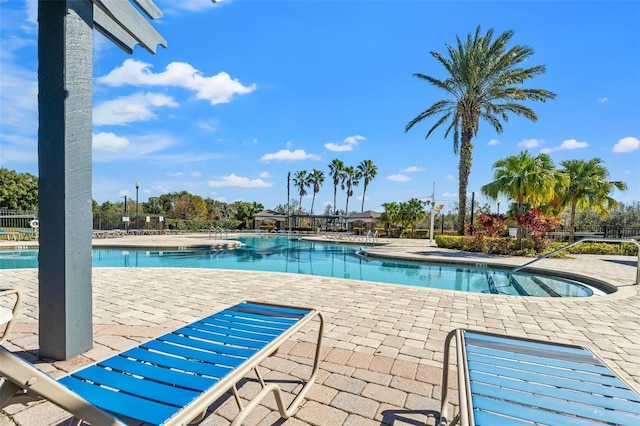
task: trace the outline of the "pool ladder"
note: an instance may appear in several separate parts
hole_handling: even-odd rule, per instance
[[[634,243],[638,248],[638,259],[636,269],[636,275],[635,284],[640,284],[640,243],[633,239],[604,238],[591,237],[587,237],[570,243],[560,248],[541,256],[534,259],[522,265],[515,267],[508,273],[512,274],[536,262],[546,258],[558,252],[580,243],[588,241],[595,242],[601,242],[624,243],[622,242]]]
[[[220,227],[213,227],[209,228],[209,239],[216,238],[217,240],[219,236],[219,239],[227,239],[228,235],[227,231]]]

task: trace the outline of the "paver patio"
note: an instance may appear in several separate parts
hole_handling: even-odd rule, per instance
[[[113,354],[243,300],[255,300],[313,306],[326,315],[325,343],[321,371],[305,402],[294,417],[285,421],[280,420],[272,397],[250,415],[249,425],[397,425],[434,424],[438,415],[444,338],[452,328],[462,327],[590,346],[620,374],[640,389],[640,286],[635,285],[636,257],[579,255],[566,259],[546,259],[537,263],[536,267],[578,273],[596,278],[618,288],[615,294],[585,298],[530,298],[469,293],[292,274],[207,269],[117,268],[93,268],[94,348],[70,361],[44,362],[37,360],[38,340],[37,269],[2,270],[0,286],[20,289],[23,294],[22,309],[7,348],[36,363],[40,368],[56,377]],[[312,358],[313,329],[299,334],[275,356],[265,363],[266,379],[284,381],[306,377]],[[526,259],[457,253],[428,246],[424,241],[391,240],[389,244],[369,250],[373,253],[412,258],[507,264],[522,264]],[[11,406],[0,412],[0,426],[19,425],[55,425],[67,423],[70,415],[45,401],[24,406]],[[213,407],[202,425],[226,425],[238,410],[229,394]],[[259,385],[249,379],[241,388],[241,395],[247,395]]]

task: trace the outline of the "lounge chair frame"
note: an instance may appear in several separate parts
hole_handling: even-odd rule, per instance
[[[443,366],[441,407],[439,425],[475,425],[476,421],[482,424],[577,424],[640,424],[640,394],[630,383],[623,380],[600,358],[587,348],[578,346],[463,329],[454,329],[446,336]],[[446,411],[450,401],[449,377],[451,345],[455,338],[459,403],[459,412],[449,423]]]
[[[306,314],[269,343],[217,382],[160,424],[167,425],[184,425],[200,421],[204,418],[209,407],[231,389],[240,410],[231,425],[239,425],[261,402],[269,393],[274,393],[280,415],[286,419],[294,414],[311,386],[315,382],[319,366],[324,324],[324,319],[321,313],[315,309],[296,306],[269,304],[257,302],[244,302],[201,320],[203,321],[239,307],[265,309],[305,311]],[[52,378],[0,346],[0,376],[7,379],[0,386],[0,409],[14,403],[24,403],[35,400],[46,399],[75,416],[72,424],[79,425],[84,421],[93,425],[106,426],[123,425],[116,412],[112,414],[98,407],[83,397],[81,392],[76,393],[60,382],[99,364],[104,363],[120,355],[98,362],[57,380]],[[280,346],[314,319],[319,319],[319,326],[312,370],[310,375],[290,404],[285,403],[279,386],[275,383],[266,383],[258,368],[265,359],[275,354]],[[262,388],[247,405],[242,403],[236,385],[253,370],[256,374],[257,378]],[[145,343],[155,342],[164,337],[179,333],[185,326],[175,331]],[[142,348],[144,343],[133,349]]]

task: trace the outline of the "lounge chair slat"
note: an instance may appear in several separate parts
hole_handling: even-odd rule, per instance
[[[181,334],[174,333],[162,336],[159,340],[188,346],[213,352],[218,353],[235,355],[244,358],[249,358],[255,354],[258,350],[247,349],[224,345],[217,343],[217,340],[202,340],[212,336],[207,333],[199,333],[194,330],[187,330],[189,334],[183,333],[181,328]]]
[[[474,410],[473,414],[476,426],[515,426],[524,425],[531,426],[533,421],[510,417],[492,412]],[[566,426],[603,426],[602,423],[595,423],[592,421],[587,421],[582,419],[566,417],[559,419],[558,416],[546,416],[543,414],[538,417],[535,424],[559,425]],[[546,423],[545,420],[560,421],[562,423]],[[549,419],[549,417],[553,417],[553,419]]]
[[[237,327],[243,329],[252,329],[256,332],[261,333],[278,333],[289,328],[292,323],[286,318],[284,322],[272,317],[259,317],[255,315],[251,317],[244,316],[222,315],[214,316],[198,321],[196,324],[225,326],[234,328]]]
[[[233,321],[237,321],[242,320],[249,322],[253,321],[258,324],[269,324],[273,326],[281,325],[286,327],[296,322],[296,320],[288,318],[280,317],[272,317],[254,313],[252,312],[244,312],[225,310],[218,315],[214,315],[213,318],[220,317],[224,318],[228,318]]]
[[[209,388],[219,381],[219,379],[207,378],[194,374],[189,374],[185,372],[167,368],[162,368],[142,362],[136,361],[120,356],[116,356],[103,361],[99,365],[107,367],[123,372],[139,375],[151,380],[167,384],[171,384],[192,390],[203,391]]]
[[[533,407],[529,407],[522,405],[512,403],[507,401],[488,398],[478,395],[473,396],[474,411],[473,415],[476,420],[476,425],[483,425],[477,420],[480,413],[487,412],[497,414],[501,414],[505,416],[527,421],[535,424],[571,426],[596,425],[602,426],[602,422],[597,422],[593,420],[577,417],[556,412],[552,412]],[[509,425],[508,421],[497,424],[502,425]],[[494,423],[483,423],[487,425],[494,425]]]
[[[226,366],[232,368],[238,367],[246,359],[232,356],[224,356],[226,355],[212,353],[170,344],[156,340],[154,340],[140,346],[140,347],[158,351],[162,353],[183,357],[190,360],[195,360],[221,366]]]
[[[232,367],[215,365],[198,361],[190,360],[167,355],[138,348],[134,348],[123,353],[122,356],[134,358],[164,368],[171,368],[212,378],[222,379],[233,371]]]
[[[481,411],[485,409],[484,403],[494,400],[501,406],[498,412],[533,421],[537,421],[540,415],[536,412],[530,418],[528,410],[519,411],[524,407],[547,411],[554,413],[560,413],[564,415],[573,415],[585,419],[601,422],[605,421],[617,424],[633,424],[640,421],[640,416],[620,411],[603,410],[601,406],[588,405],[582,401],[576,402],[559,399],[553,396],[544,396],[528,392],[517,391],[504,388],[491,386],[479,383],[472,383],[473,393],[477,396],[486,397],[474,402],[474,408]],[[490,411],[495,411],[493,407]]]
[[[72,377],[86,381],[92,382],[97,386],[104,386],[115,389],[122,392],[160,403],[179,407],[187,404],[197,396],[199,392],[149,380],[145,380],[141,377],[136,377],[130,374],[126,374],[105,368],[98,365],[94,365],[72,374]]]
[[[580,401],[585,404],[594,405],[599,405],[603,408],[613,410],[621,410],[631,412],[640,412],[640,402],[636,401],[636,396],[631,392],[632,399],[625,399],[617,397],[605,397],[578,389],[568,389],[522,381],[514,378],[508,378],[477,372],[472,372],[470,378],[474,383],[484,383],[532,393],[539,395],[553,397],[570,401]]]
[[[211,328],[217,328],[219,327],[232,329],[236,328],[240,328],[248,332],[252,332],[261,335],[272,336],[274,337],[280,335],[285,328],[273,328],[261,327],[250,324],[242,323],[238,324],[228,321],[218,319],[214,322],[210,321],[206,322],[199,321],[191,324],[187,327],[205,331]]]
[[[529,363],[561,368],[568,368],[569,363],[567,361],[551,358],[540,358],[539,356],[535,356],[524,354],[518,354],[518,361],[524,363]],[[491,357],[503,358],[508,359],[513,358],[513,352],[504,352],[482,347],[469,346],[466,352],[481,355],[485,355]],[[599,363],[574,363],[581,371],[590,372],[598,374],[602,374],[611,376],[611,372],[603,365]],[[540,364],[541,360],[545,364]]]
[[[468,341],[468,347],[477,346],[521,354],[526,354],[548,358],[587,363],[597,363],[597,361],[590,353],[581,352],[577,349],[570,347],[564,348],[551,343],[547,345],[514,339],[516,343],[511,343],[502,339],[481,339],[465,336],[465,341]]]
[[[195,327],[201,328],[212,327],[220,327],[234,329],[241,329],[254,332],[254,333],[270,335],[279,335],[290,327],[284,324],[279,324],[263,322],[259,322],[254,320],[246,320],[242,318],[233,319],[233,317],[218,317],[216,318],[208,319],[205,321],[200,321],[192,325]]]
[[[500,376],[504,376],[530,382],[539,383],[562,388],[573,389],[577,387],[586,391],[601,394],[625,398],[629,399],[630,395],[621,385],[619,381],[605,376],[601,381],[597,382],[597,376],[591,374],[585,375],[578,372],[564,372],[567,376],[552,374],[559,374],[555,371],[545,372],[541,369],[532,370],[528,371],[509,368],[510,364],[497,362],[493,365],[476,362],[470,359],[469,364],[469,370],[483,372]]]
[[[311,312],[307,309],[300,309],[285,307],[261,305],[255,304],[248,302],[244,302],[228,309],[230,311],[253,312],[257,312],[261,315],[272,315],[280,317],[286,316],[292,318],[300,319]]]
[[[202,326],[200,329],[210,334],[210,339],[223,342],[223,337],[227,339],[226,343],[234,344],[238,346],[245,346],[249,348],[254,348],[259,349],[266,344],[282,333],[279,333],[270,336],[262,334],[246,332],[241,329],[237,328],[218,327],[209,325],[207,326]],[[234,343],[233,339],[237,339]]]
[[[177,413],[181,408],[159,403],[129,395],[86,383],[71,376],[66,376],[58,381],[80,395],[87,400],[103,410],[149,423],[154,424],[160,424]]]

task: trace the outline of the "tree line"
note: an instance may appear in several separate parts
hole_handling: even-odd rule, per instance
[[[346,197],[346,201],[344,213],[349,215],[349,200],[354,194],[354,188],[363,182],[363,188],[361,208],[361,212],[363,212],[367,189],[372,180],[377,176],[377,167],[372,160],[363,160],[356,166],[348,166],[342,161],[338,159],[334,159],[328,166],[329,170],[329,176],[332,181],[334,189],[333,196],[333,203],[332,207],[329,211],[332,215],[339,211],[337,207],[337,192],[338,186],[345,191]],[[299,213],[302,213],[302,198],[308,194],[307,189],[312,189],[312,201],[310,210],[310,214],[313,215],[315,201],[316,195],[320,190],[325,181],[325,175],[323,171],[314,168],[310,173],[304,170],[295,172],[292,182],[298,193],[299,199],[297,206]],[[289,192],[291,176],[289,172],[287,179],[287,187]],[[290,194],[288,194],[286,199],[290,200]]]

